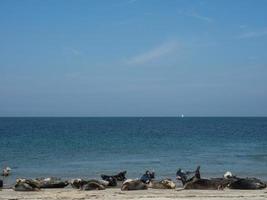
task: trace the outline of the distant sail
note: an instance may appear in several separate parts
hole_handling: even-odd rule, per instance
[[[182,113],[181,117],[183,118],[184,116]]]

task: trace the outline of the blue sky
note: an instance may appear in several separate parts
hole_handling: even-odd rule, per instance
[[[34,0],[30,1],[0,0],[0,116],[177,116],[183,114],[187,116],[267,116],[267,0],[229,0],[213,1],[201,0],[197,1],[179,0],[129,0],[115,1],[87,0],[72,1]]]

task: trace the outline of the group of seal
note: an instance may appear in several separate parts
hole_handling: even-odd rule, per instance
[[[107,175],[101,174],[101,178],[106,181],[108,182],[108,186],[117,186],[118,184],[118,182],[122,182],[126,180],[126,176],[125,178],[127,171],[122,171],[115,175]]]
[[[70,181],[71,186],[76,189],[85,190],[103,190],[108,186],[108,182],[106,181],[92,179],[90,180],[78,179],[74,179]]]
[[[37,191],[43,188],[43,189],[48,188],[63,188],[67,186],[69,184],[68,181],[64,181],[59,178],[51,177],[50,178],[46,178],[28,179],[20,179],[22,178],[16,179],[16,183],[13,188],[16,191]]]
[[[126,176],[127,171],[122,171],[115,175],[106,175],[102,174],[101,176],[102,180],[97,180],[93,179],[89,180],[79,179],[72,179],[70,182],[71,186],[76,189],[85,190],[103,190],[107,188],[108,187],[115,187],[119,184],[118,183],[125,181],[126,179],[125,174]]]
[[[127,179],[126,176],[127,171],[122,171],[117,174],[113,175],[108,175],[102,174],[101,176],[102,180],[90,179],[91,180],[79,179],[73,179],[69,181],[65,181],[58,178],[53,177],[47,178],[25,179],[20,178],[16,180],[16,183],[13,188],[16,191],[37,191],[43,188],[64,188],[70,184],[74,189],[85,190],[103,190],[107,188],[114,187],[120,187],[122,191],[131,190],[145,190],[149,188],[158,189],[176,189],[176,183],[170,179],[155,180],[155,171],[146,171],[140,178],[136,179]],[[176,173],[176,179],[182,182],[183,186],[183,189],[214,189],[218,190],[226,188],[233,189],[262,189],[266,188],[266,184],[260,180],[255,178],[241,178],[233,176],[231,172],[227,172],[222,178],[216,178],[206,179],[201,177],[200,172],[200,167],[199,165],[195,171],[186,171],[179,169]],[[3,182],[4,181],[0,180],[0,190],[3,186]]]
[[[154,171],[150,172],[151,171],[146,171],[141,177],[140,179],[128,179],[122,183],[121,190],[145,190],[149,188],[158,189],[175,189],[176,185],[171,179],[154,180],[155,178],[155,173]]]
[[[190,171],[184,171],[180,169],[178,170],[176,174],[176,178],[182,182],[184,189],[222,189],[226,188],[233,189],[240,189],[249,190],[258,189],[262,189],[266,188],[267,184],[262,181],[258,179],[254,178],[242,178],[234,176],[233,176],[231,172],[226,172],[223,178],[215,178],[207,179],[201,178],[200,171],[200,166],[198,166],[196,170],[192,172]]]

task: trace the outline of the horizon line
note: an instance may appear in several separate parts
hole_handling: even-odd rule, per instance
[[[123,116],[125,115],[119,116],[70,116],[63,116],[57,115],[59,116],[54,116],[42,115],[38,116],[32,115],[34,116],[0,116],[0,118],[257,118],[266,118],[267,116],[261,115],[255,115],[237,116],[239,115],[233,116],[211,116],[207,116],[195,115],[197,116],[191,115],[187,115],[189,116],[184,115],[183,117],[180,115],[175,116],[173,115],[167,116],[169,115],[159,116],[161,115],[155,116],[156,115],[152,116],[147,115],[143,116]]]

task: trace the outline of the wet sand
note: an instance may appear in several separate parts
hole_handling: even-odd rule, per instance
[[[44,189],[40,191],[36,192],[16,192],[11,189],[3,189],[0,193],[0,200],[17,200],[24,199],[28,200],[39,199],[43,199],[48,200],[52,199],[61,200],[70,199],[74,200],[97,199],[119,199],[117,200],[130,199],[132,200],[137,199],[156,199],[161,200],[172,199],[195,200],[199,199],[212,200],[221,200],[225,199],[238,200],[242,199],[255,200],[267,200],[267,189],[261,190],[231,190],[227,189],[222,191],[214,190],[183,190],[179,189],[171,190],[163,190],[151,189],[139,191],[121,191],[119,188],[102,190],[103,191],[82,191],[69,188],[63,189]]]

